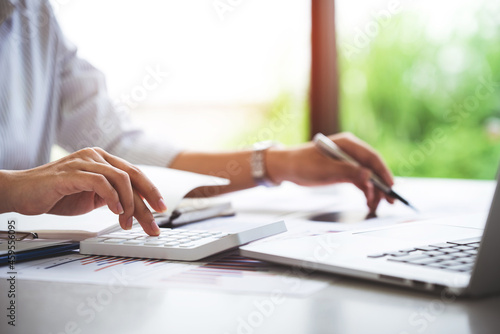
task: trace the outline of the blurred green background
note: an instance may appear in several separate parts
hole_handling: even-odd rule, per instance
[[[452,17],[447,17],[447,23],[437,27],[427,11],[402,11],[387,21],[385,17],[379,18],[369,26],[361,26],[356,34],[344,39],[340,46],[341,90],[341,122],[343,130],[351,131],[378,149],[396,175],[405,176],[443,177],[481,179],[491,179],[495,177],[500,156],[500,5],[492,1],[482,1],[480,5],[464,7],[454,12]]]
[[[377,149],[397,176],[435,177],[478,179],[495,179],[500,157],[500,3],[492,0],[478,0],[457,4],[447,1],[451,8],[441,8],[441,13],[434,12],[432,7],[403,9],[393,15],[379,15],[380,11],[374,11],[368,20],[347,32],[342,29],[338,30],[338,42],[340,77],[340,119],[342,131],[350,131]],[[270,106],[261,127],[242,133],[247,142],[272,139],[288,144],[294,144],[308,140],[307,96],[299,97],[284,93]],[[268,131],[274,121],[286,124],[286,131]],[[286,122],[290,117],[294,120],[292,124]]]

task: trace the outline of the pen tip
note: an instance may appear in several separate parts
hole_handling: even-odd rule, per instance
[[[407,205],[417,213],[421,213],[420,212],[417,208],[410,204]]]

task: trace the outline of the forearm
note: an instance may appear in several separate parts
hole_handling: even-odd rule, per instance
[[[9,171],[4,170],[0,170],[0,213],[10,212],[14,210],[12,210],[11,199],[11,176],[9,172]]]
[[[284,149],[273,147],[264,151],[264,164],[267,176],[272,181],[277,184],[287,180],[302,186],[316,186],[344,182],[351,182],[364,192],[370,211],[374,212],[381,198],[385,197],[389,202],[393,203],[393,198],[374,188],[369,178],[373,174],[379,175],[389,186],[393,184],[392,174],[376,151],[367,144],[350,134],[346,133],[329,136],[339,147],[359,162],[361,166],[354,166],[348,163],[327,157],[316,148],[314,143],[310,142],[297,146]],[[226,153],[208,153],[184,152],[178,155],[169,167],[184,170],[227,178],[231,180],[231,185],[214,188],[210,187],[196,190],[188,195],[193,196],[212,196],[231,191],[250,188],[256,185],[252,175],[251,161],[252,151],[241,151]]]
[[[256,186],[251,171],[251,150],[217,153],[187,152],[182,152],[175,158],[169,167],[171,168],[194,172],[202,174],[211,175],[229,179],[231,182],[229,186],[210,187],[199,189],[189,195],[194,196],[207,196],[216,195],[228,192],[250,188]],[[288,168],[286,162],[288,155],[287,151],[275,148],[271,148],[265,151],[265,167],[269,178],[276,183],[280,183],[286,179],[287,171]]]
[[[33,196],[36,192],[34,188],[36,185],[29,182],[25,182],[26,178],[26,173],[31,170],[0,170],[0,213],[13,212],[25,214],[33,214],[32,209],[37,203],[41,202],[44,198]]]

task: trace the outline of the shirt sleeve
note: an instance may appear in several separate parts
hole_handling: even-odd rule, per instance
[[[132,124],[126,112],[115,107],[107,92],[104,75],[88,62],[78,57],[76,47],[66,40],[59,28],[60,39],[58,64],[59,74],[56,90],[59,94],[59,111],[58,128],[56,141],[62,147],[71,152],[87,147],[94,146],[100,147],[112,154],[120,157],[134,164],[143,164],[168,167],[182,148],[164,139],[150,137],[143,131]]]

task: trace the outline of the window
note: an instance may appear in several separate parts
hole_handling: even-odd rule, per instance
[[[493,179],[496,173],[500,156],[500,22],[500,2],[491,0],[439,1],[402,1],[398,0],[378,1],[367,1],[365,6],[345,0],[339,0],[337,15],[338,24],[341,82],[341,122],[343,129],[352,131],[376,147],[385,158],[396,175]]]
[[[216,149],[245,146],[256,140],[277,139],[290,143],[302,141],[306,135],[305,117],[310,61],[310,2],[306,0],[297,1],[277,0],[270,1],[220,0],[161,1],[147,0],[75,0],[67,2],[54,0],[54,6],[63,31],[79,48],[80,55],[87,59],[105,73],[110,94],[118,103],[127,105],[135,122],[158,136],[167,136],[189,148],[204,149]],[[153,90],[143,86],[143,79],[151,71],[169,72]],[[268,124],[278,124],[273,119],[282,122],[273,128]]]

